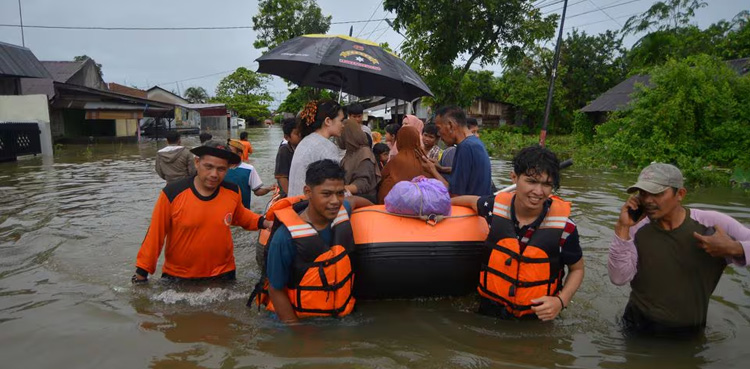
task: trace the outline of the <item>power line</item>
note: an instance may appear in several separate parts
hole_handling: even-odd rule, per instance
[[[372,13],[371,15],[365,24],[360,30],[355,37],[357,37],[358,39],[359,36],[366,27],[367,25],[372,19],[377,11],[380,7],[382,5],[383,1],[381,1],[375,8]]]
[[[629,0],[631,1],[623,2],[619,3],[603,7],[603,8],[593,10],[581,13],[576,14],[569,17],[567,18],[569,19],[599,11],[606,9],[608,9],[625,5],[637,2],[644,1],[642,0]]]
[[[237,68],[229,70],[220,72],[219,72],[193,77],[188,78],[170,82],[158,83],[155,85],[167,85],[194,80],[210,77],[219,75],[226,74],[236,71]]]
[[[608,14],[608,13],[601,8],[591,0],[587,0],[593,5],[600,11],[604,14],[611,20],[617,24],[618,26],[622,27],[622,25]]]
[[[367,39],[371,39],[370,38],[376,31],[376,30],[379,31],[379,29],[377,29],[383,21],[383,19],[381,19],[377,25],[376,23],[375,30],[373,30],[367,37]]]
[[[187,27],[114,27],[92,26],[68,26],[46,25],[32,25],[6,24],[0,24],[0,27],[8,27],[44,29],[78,30],[90,30],[113,31],[190,31],[213,30],[227,30],[248,29],[252,29],[254,26],[209,26]],[[374,20],[370,19],[371,20],[361,20],[347,21],[331,22],[332,25],[343,24],[348,24],[367,23]],[[381,19],[375,19],[375,21],[392,20],[396,18],[383,18]]]
[[[568,29],[579,28],[591,25],[611,21],[608,19],[603,19],[605,20],[601,20],[582,24],[578,25],[566,26],[565,29]],[[635,15],[642,14],[639,12],[635,13],[632,13],[632,14],[615,17],[615,19],[620,19],[627,18],[631,17]]]
[[[385,33],[387,33],[388,30],[392,29],[389,24],[389,26],[385,28],[385,30],[373,41],[376,42],[383,37]]]
[[[544,15],[548,15],[556,12],[562,10],[562,7],[552,10],[549,11],[543,14]],[[587,1],[589,0],[581,0],[579,1],[568,5],[568,8],[572,8],[571,7],[582,3]],[[552,4],[549,5],[555,5],[562,2],[563,1],[559,1],[559,2]]]

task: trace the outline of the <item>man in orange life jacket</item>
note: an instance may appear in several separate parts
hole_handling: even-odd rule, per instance
[[[237,225],[251,231],[273,225],[262,217],[245,208],[237,185],[223,181],[229,166],[240,163],[240,157],[230,151],[226,144],[219,141],[211,140],[202,145],[192,149],[197,175],[168,183],[161,192],[153,211],[151,223],[137,256],[136,273],[132,278],[133,283],[146,282],[148,274],[154,274],[159,256],[166,240],[165,262],[162,271],[162,278],[170,280],[235,280],[235,263],[230,225]]]
[[[569,303],[582,282],[584,275],[584,264],[576,226],[569,218],[571,204],[551,194],[553,190],[559,187],[559,162],[554,152],[539,146],[533,146],[522,149],[513,160],[512,182],[517,185],[515,193],[500,193],[483,197],[463,196],[451,199],[453,205],[471,207],[480,215],[485,217],[490,225],[490,233],[487,240],[489,256],[481,271],[478,289],[481,297],[479,313],[508,319],[521,318],[537,318],[544,321],[553,320]],[[564,266],[568,267],[569,272],[563,286]]]
[[[294,322],[301,318],[313,316],[344,316],[352,311],[355,301],[351,295],[352,291],[353,275],[348,254],[353,251],[354,244],[349,215],[354,208],[373,204],[367,200],[352,196],[344,200],[344,170],[333,160],[321,160],[308,165],[304,190],[306,202],[300,202],[303,197],[284,199],[297,205],[275,210],[273,215],[277,222],[268,248],[267,267],[270,301],[268,309],[275,312],[282,322]]]

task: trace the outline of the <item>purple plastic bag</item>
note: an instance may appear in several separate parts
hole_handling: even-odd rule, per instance
[[[402,181],[397,183],[386,196],[384,200],[386,211],[397,214],[418,216],[431,214],[449,216],[451,213],[451,202],[449,193],[443,184],[439,181],[435,179],[430,179],[423,176],[419,176],[409,181]]]

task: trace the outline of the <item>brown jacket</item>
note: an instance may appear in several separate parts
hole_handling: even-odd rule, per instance
[[[194,176],[197,172],[194,163],[193,154],[186,148],[182,146],[167,146],[157,152],[155,171],[160,177],[168,182],[171,182],[181,178]]]

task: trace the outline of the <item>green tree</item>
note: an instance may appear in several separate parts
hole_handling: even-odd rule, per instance
[[[225,103],[229,109],[237,111],[240,117],[248,119],[258,119],[270,116],[268,108],[273,99],[264,86],[270,78],[267,76],[254,72],[243,67],[240,67],[234,72],[220,81],[216,89],[216,97],[211,101]]]
[[[662,31],[679,28],[687,26],[695,14],[695,10],[706,7],[708,3],[698,0],[666,0],[654,3],[648,10],[641,14],[633,16],[628,19],[623,27],[623,31],[625,35],[632,34],[637,34],[646,31]]]
[[[94,62],[96,70],[101,78],[103,75],[102,64],[96,63],[96,61],[92,58],[84,54],[85,55],[75,56],[73,60],[73,61],[78,62],[87,61],[85,60],[90,59]]]
[[[736,59],[750,56],[750,11],[744,10],[736,15],[730,23],[726,37],[721,38],[717,46],[717,51],[719,55],[725,59]]]
[[[253,45],[256,49],[272,49],[287,40],[306,34],[327,33],[330,27],[331,16],[324,16],[320,8],[314,0],[261,0],[258,5],[259,9],[258,14],[252,17],[253,25],[253,30],[257,32],[257,38]]]
[[[598,127],[595,138],[600,157],[614,165],[643,167],[652,161],[671,162],[681,167],[687,176],[696,179],[704,173],[702,168],[711,164],[726,167],[750,165],[750,137],[746,134],[750,123],[750,78],[740,76],[719,58],[704,55],[698,55],[679,61],[673,59],[661,66],[650,69],[652,88],[641,88],[636,94],[630,109],[615,113],[612,119]]]
[[[593,36],[574,29],[572,33],[568,33],[567,38],[564,39],[560,63],[565,66],[565,73],[559,73],[559,78],[566,91],[565,108],[570,112],[580,109],[609,89],[624,80],[627,75],[624,56],[625,50],[622,45],[622,39],[618,36],[617,32],[609,31]]]
[[[199,103],[205,103],[209,98],[208,94],[203,87],[189,87],[184,91],[184,95],[185,99],[194,104]]]
[[[396,13],[396,18],[392,23],[396,30],[405,30],[405,40],[401,49],[407,62],[421,74],[435,95],[435,103],[439,105],[451,103],[467,106],[474,98],[464,95],[467,90],[462,88],[467,73],[476,62],[481,66],[495,63],[503,57],[518,57],[522,50],[539,40],[553,37],[558,15],[543,16],[540,10],[532,5],[532,0],[453,0],[384,0],[384,9]]]
[[[339,95],[335,92],[332,92],[328,90],[308,87],[295,87],[289,90],[290,92],[282,103],[278,106],[277,111],[295,114],[302,110],[307,103],[311,100],[326,99],[337,100]]]
[[[500,80],[501,101],[507,102],[516,106],[516,120],[530,128],[540,126],[543,120],[547,93],[552,66],[554,51],[543,47],[535,46],[527,50],[525,56],[507,67]],[[567,90],[562,82],[562,78],[556,78],[549,128],[551,132],[569,132],[572,118],[572,111],[564,105]],[[558,67],[558,74],[562,76],[567,73],[567,66],[561,63]]]

